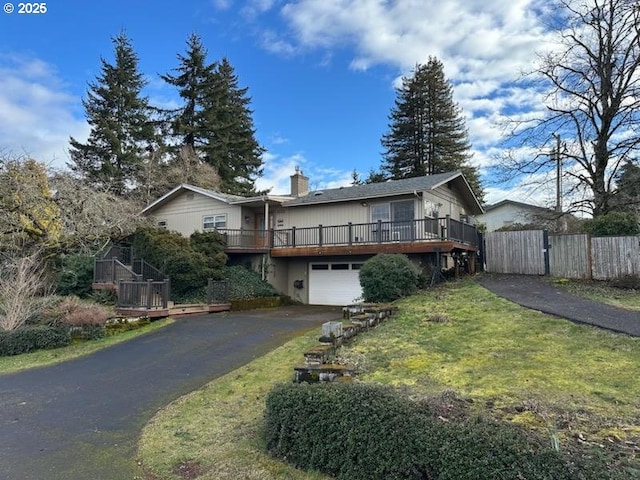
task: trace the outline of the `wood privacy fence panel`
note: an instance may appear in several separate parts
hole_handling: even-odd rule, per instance
[[[591,271],[589,249],[589,238],[587,234],[549,234],[549,253],[550,275],[554,277],[572,278],[579,279],[587,279],[591,278]]]
[[[595,237],[591,238],[592,271],[593,278],[597,280],[605,280],[624,277],[626,275],[640,276],[640,236],[625,236],[623,237]]]
[[[493,273],[536,275],[545,275],[544,242],[544,231],[540,230],[530,231],[490,232],[485,237],[485,257],[487,271]]]

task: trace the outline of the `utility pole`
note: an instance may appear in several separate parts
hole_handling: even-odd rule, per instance
[[[556,206],[555,208],[557,213],[562,213],[562,180],[561,182],[562,174],[562,167],[561,150],[561,138],[559,134],[553,133],[553,135],[556,140],[555,154],[556,158]]]

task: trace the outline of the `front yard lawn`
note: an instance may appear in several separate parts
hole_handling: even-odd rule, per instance
[[[635,472],[639,475],[640,426],[637,421],[640,403],[640,340],[572,323],[520,307],[496,296],[469,279],[415,295],[398,303],[399,311],[395,316],[372,331],[360,335],[339,351],[342,359],[358,366],[360,381],[390,384],[417,398],[434,396],[460,399],[471,409],[538,430],[563,449],[579,449],[593,446],[612,458],[613,468]],[[322,475],[298,471],[269,457],[264,451],[262,424],[265,396],[275,382],[292,380],[293,366],[302,362],[302,351],[316,343],[320,332],[316,329],[308,334],[178,400],[158,413],[143,432],[139,446],[139,457],[151,479],[191,478],[189,472],[197,472],[200,479],[321,479]]]
[[[599,281],[585,281],[562,279],[556,279],[554,283],[564,289],[576,295],[596,301],[612,305],[616,307],[640,311],[640,291],[635,289],[626,289],[613,287],[611,282]]]

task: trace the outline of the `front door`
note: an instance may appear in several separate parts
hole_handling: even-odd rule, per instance
[[[267,233],[266,231],[265,218],[264,214],[256,214],[254,218],[255,239],[255,243],[256,247],[261,247],[261,248],[266,246]]]

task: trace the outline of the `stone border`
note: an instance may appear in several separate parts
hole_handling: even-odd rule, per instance
[[[335,321],[323,323],[319,344],[304,352],[304,364],[295,367],[294,382],[299,383],[306,382],[310,383],[340,381],[349,381],[355,376],[355,368],[351,366],[333,363],[336,352],[344,342],[354,337],[359,333],[374,327],[397,311],[397,307],[386,304],[354,304],[343,307],[343,321]]]

